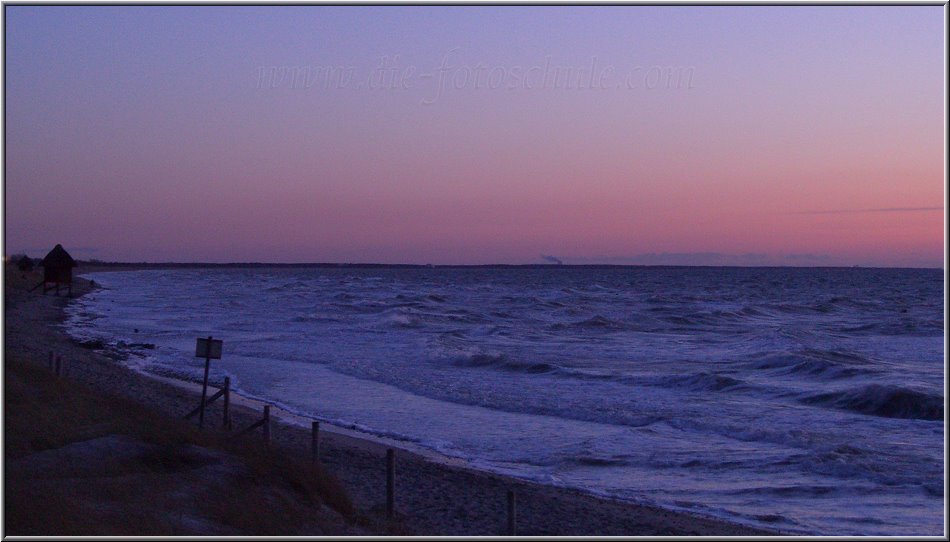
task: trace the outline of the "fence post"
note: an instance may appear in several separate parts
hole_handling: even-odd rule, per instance
[[[229,376],[224,378],[223,417],[223,428],[230,430],[231,428],[231,424],[229,407],[230,399],[230,380]]]
[[[319,461],[319,421],[312,421],[311,449],[312,453],[312,463],[316,465]]]
[[[515,492],[512,490],[508,490],[507,495],[508,522],[507,529],[507,536],[515,536],[516,532],[516,501]]]
[[[263,434],[264,440],[266,444],[270,444],[270,405],[264,405],[263,426]]]
[[[395,468],[395,458],[393,449],[389,448],[386,453],[387,469],[387,495],[386,508],[387,518],[392,519],[394,515],[394,490]]]

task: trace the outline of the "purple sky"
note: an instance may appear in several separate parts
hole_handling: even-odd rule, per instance
[[[636,263],[942,266],[944,258],[944,7],[504,6],[94,7],[6,6],[5,253],[40,256],[60,242],[76,257],[108,260],[438,263],[541,263],[550,254],[568,263]]]

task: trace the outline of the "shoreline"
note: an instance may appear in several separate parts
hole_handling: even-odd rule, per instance
[[[296,413],[273,402],[243,395],[240,391],[231,390],[230,399],[231,408],[241,407],[256,412],[261,411],[265,405],[270,405],[272,423],[283,423],[300,431],[309,431],[309,424],[314,421],[319,422],[321,438],[331,434],[331,438],[352,440],[353,444],[384,451],[387,448],[398,448],[405,452],[414,454],[436,463],[470,469],[483,472],[489,472],[470,465],[465,459],[448,456],[414,443],[374,434],[313,417]],[[147,371],[132,369],[143,376],[181,389],[197,396],[201,390],[201,385],[195,382],[146,372]],[[209,395],[213,391],[209,383]]]
[[[385,448],[396,448],[396,518],[414,535],[499,535],[504,533],[506,490],[513,489],[518,497],[518,535],[706,536],[772,536],[785,534],[715,517],[615,499],[579,489],[550,485],[480,469],[464,461],[418,446],[321,421],[321,460],[327,470],[341,480],[358,509],[377,515],[385,503]],[[23,332],[34,327],[35,339],[44,339],[69,361],[69,375],[102,391],[129,396],[174,418],[194,406],[200,393],[200,384],[140,372],[101,352],[82,347],[64,329],[66,299],[35,294],[12,294],[8,291],[5,324],[5,355],[11,348],[24,350],[38,363],[43,363],[46,346],[31,345]],[[310,442],[309,418],[272,406],[272,442],[283,451],[299,456],[309,455]],[[236,430],[259,418],[264,402],[236,394],[232,395],[232,416]],[[76,280],[75,299],[91,291],[88,279]],[[110,268],[82,269],[83,274],[104,271],[124,271],[154,268],[146,265],[136,269]],[[210,406],[210,420],[216,420],[221,406]],[[10,325],[12,319],[23,325]]]

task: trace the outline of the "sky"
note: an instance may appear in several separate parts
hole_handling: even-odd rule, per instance
[[[945,27],[943,6],[7,6],[5,12],[4,253],[41,256],[59,242],[75,257],[109,261],[430,263],[434,264],[621,263],[721,265],[854,265],[936,267],[944,266]]]

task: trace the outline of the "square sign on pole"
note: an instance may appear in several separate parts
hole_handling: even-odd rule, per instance
[[[210,359],[221,359],[223,340],[215,340],[210,336],[206,338],[198,338],[196,345],[196,357],[201,357],[205,358],[204,376],[199,417],[199,428],[203,428],[204,412],[206,403],[207,389],[209,375]]]
[[[196,346],[196,357],[199,357],[211,359],[221,359],[222,355],[222,347],[223,341],[209,338],[198,338]]]

